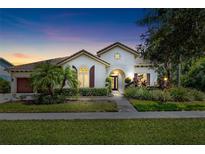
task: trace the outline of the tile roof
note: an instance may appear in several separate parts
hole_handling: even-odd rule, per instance
[[[114,48],[115,47],[119,47],[123,49],[136,55],[140,55],[138,54],[140,53],[135,50],[119,42],[116,42],[98,51],[97,54],[99,56],[104,53]]]
[[[98,61],[106,65],[111,65],[109,63],[101,59],[97,56],[96,56],[89,52],[83,49],[84,50],[81,50],[78,52],[72,55],[71,56],[66,58],[60,62],[58,63],[60,64],[64,63],[79,55],[84,54],[90,56],[92,58],[93,58]]]
[[[12,72],[17,72],[15,71],[19,72],[23,71],[24,73],[24,71],[28,72],[33,70],[37,65],[48,62],[54,65],[56,65],[61,61],[69,57],[62,57],[60,58],[56,58],[47,60],[41,61],[36,62],[27,64],[19,65],[11,67],[8,69]]]
[[[43,63],[48,62],[54,65],[59,65],[59,66],[75,57],[76,56],[77,56],[84,53],[85,54],[104,64],[106,65],[110,65],[109,63],[103,60],[96,56],[85,50],[82,50],[70,56],[58,58],[46,60],[32,63],[26,64],[10,67],[9,70],[12,72],[29,72],[33,70],[36,66]]]

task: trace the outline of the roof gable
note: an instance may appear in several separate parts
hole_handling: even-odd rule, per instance
[[[118,47],[122,49],[135,55],[139,55],[139,53],[135,50],[119,42],[115,42],[117,43],[114,43],[102,49],[97,52],[97,56],[99,56],[105,53],[110,51],[112,49]]]
[[[87,51],[83,49],[83,50],[80,51],[72,55],[66,59],[65,59],[57,64],[60,65],[61,65],[78,57],[82,55],[85,55],[95,60],[95,61],[99,61],[98,62],[103,64],[107,66],[111,65],[107,62],[94,55]]]
[[[3,58],[0,57],[0,65],[5,68],[7,68],[13,66],[13,64],[12,64]]]

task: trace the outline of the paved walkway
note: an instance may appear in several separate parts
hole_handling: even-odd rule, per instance
[[[174,112],[109,112],[105,113],[100,112],[88,113],[0,113],[0,120],[61,120],[59,119],[64,120],[85,119],[148,119],[167,118],[205,118],[205,111],[187,111],[181,112],[178,111]]]
[[[113,93],[114,97],[112,97],[115,102],[117,103],[118,107],[118,111],[121,112],[137,112],[137,110],[131,105],[127,99],[123,97],[123,96],[120,92],[116,91],[113,91]]]
[[[117,91],[114,91],[112,94],[115,96],[113,97],[106,97],[102,96],[98,97],[82,97],[78,98],[78,100],[87,101],[91,100],[94,101],[103,100],[107,100],[116,102],[118,109],[119,112],[137,112],[137,111],[129,102],[126,98],[124,98],[122,94]]]

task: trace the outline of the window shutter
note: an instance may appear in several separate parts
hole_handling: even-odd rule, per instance
[[[134,73],[134,79],[133,77],[134,82],[137,82],[138,78],[138,74],[136,73]]]
[[[92,88],[95,86],[95,66],[93,65],[90,69],[89,75],[90,77],[90,82],[89,83],[91,84],[89,85],[91,89]]]
[[[147,73],[147,85],[150,85],[150,73]]]

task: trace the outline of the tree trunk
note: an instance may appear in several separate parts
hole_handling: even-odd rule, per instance
[[[181,85],[181,56],[179,56],[179,62],[177,68],[177,86],[180,87]]]
[[[53,96],[53,91],[51,85],[49,85],[48,88],[49,95]]]
[[[65,86],[67,78],[66,80],[66,77],[64,77],[60,90],[61,94],[63,90],[63,87]]]
[[[172,84],[172,80],[171,71],[171,64],[170,63],[166,63],[165,66],[167,78],[168,79],[167,81],[167,85],[169,88]]]

